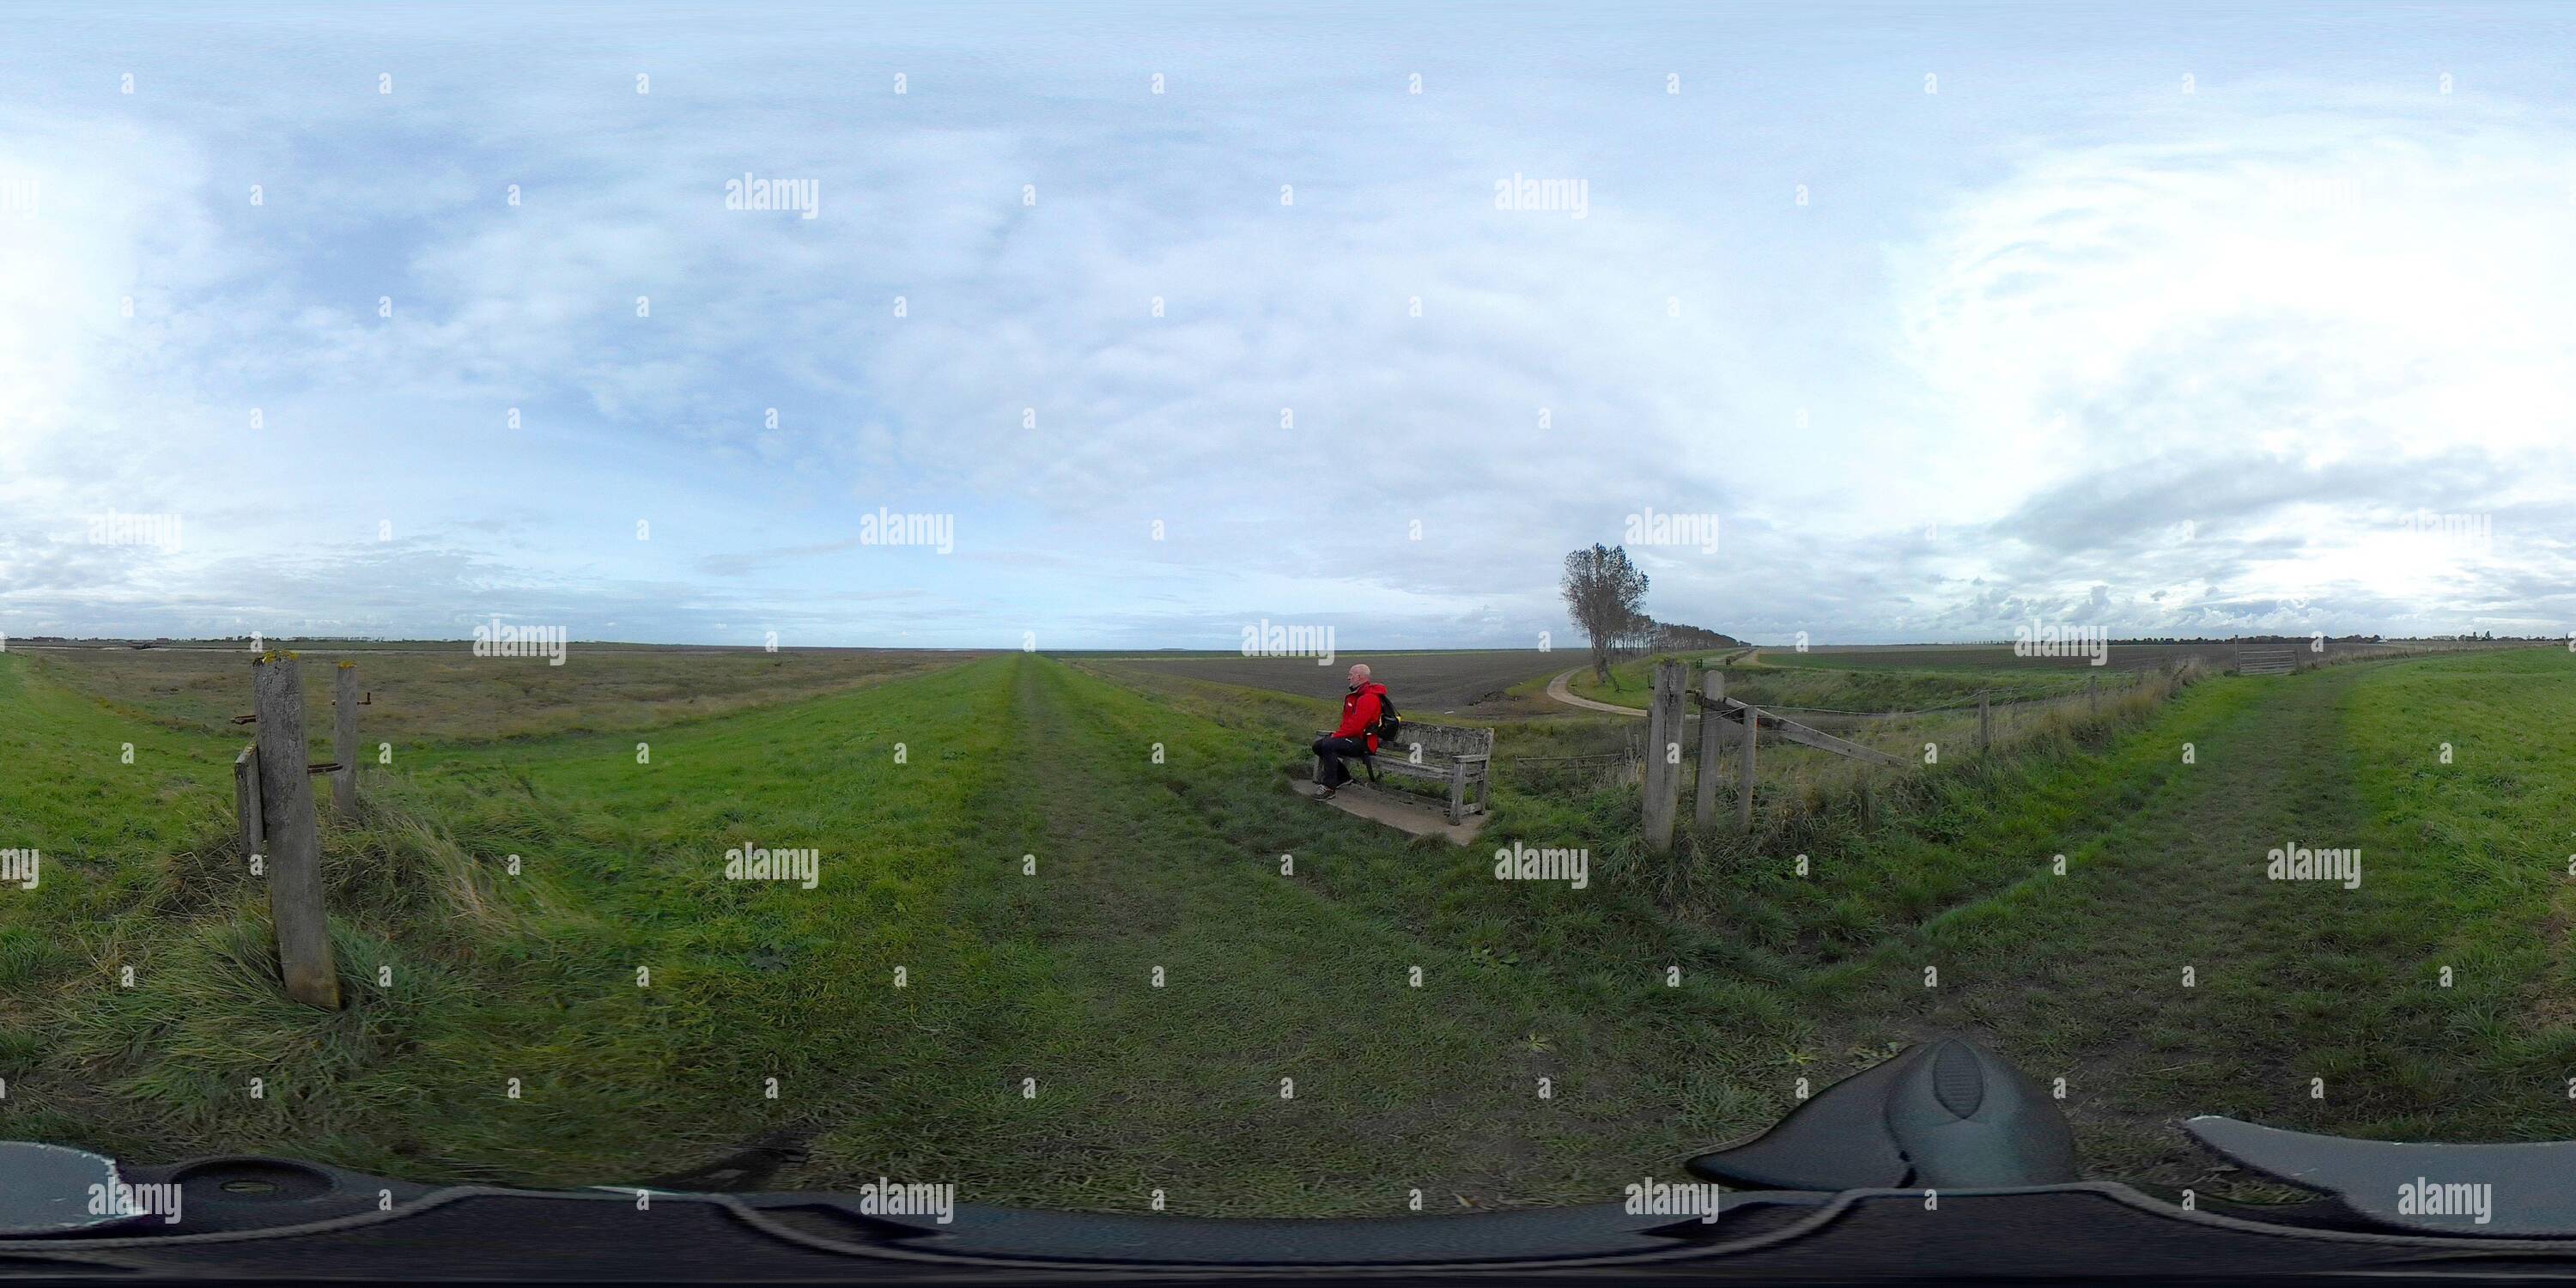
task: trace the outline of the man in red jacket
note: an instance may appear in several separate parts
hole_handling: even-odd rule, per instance
[[[1379,742],[1374,730],[1382,715],[1386,688],[1371,681],[1371,669],[1365,664],[1354,664],[1348,671],[1349,688],[1344,699],[1343,714],[1338,727],[1312,744],[1319,761],[1318,798],[1330,798],[1351,776],[1342,763],[1343,757],[1364,757],[1376,751]]]

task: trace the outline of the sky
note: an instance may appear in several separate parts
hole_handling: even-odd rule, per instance
[[[933,647],[1229,648],[1260,624],[1332,626],[1342,649],[1569,644],[1557,579],[1568,550],[1622,543],[1650,576],[1649,613],[1767,643],[1998,640],[2029,624],[2134,635],[2567,633],[2576,616],[2576,6],[1606,5],[18,6],[0,10],[0,631],[9,635],[459,638],[494,620],[612,641]]]

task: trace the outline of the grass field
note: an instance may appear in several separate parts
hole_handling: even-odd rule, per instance
[[[2089,656],[2020,656],[2009,643],[1985,645],[1822,646],[1804,649],[1764,647],[1755,655],[1762,664],[1780,667],[1812,667],[1839,670],[1910,670],[1958,672],[2080,672],[2090,670],[2124,671],[2155,667],[2175,659],[2192,658],[2217,668],[2229,664],[2241,646],[2225,641],[2176,644],[2112,644],[2104,647],[2105,666],[2093,668]],[[2243,647],[2287,647],[2275,644]]]
[[[1994,702],[2022,702],[2082,693],[2094,667],[2045,670],[1971,664],[1971,656],[1942,654],[1943,665],[1833,667],[1819,654],[1795,655],[1797,663],[1787,664],[1767,651],[1725,665],[1729,696],[1768,708],[1886,713],[1974,702],[1978,691],[1988,692]],[[1573,674],[1567,688],[1577,696],[1642,710],[1648,705],[1655,662],[1676,658],[1700,665],[1730,655],[1731,651],[1627,659],[1613,664],[1606,685],[1587,668]],[[2115,686],[2128,683],[2127,675],[2108,681]]]
[[[993,1201],[1136,1208],[1159,1186],[1182,1211],[1396,1211],[1418,1186],[1450,1206],[1587,1195],[1700,1140],[1688,1121],[1748,1122],[1750,1099],[1691,1049],[1784,1023],[1781,1006],[1713,980],[1669,998],[1647,964],[1712,952],[1644,907],[1490,881],[1473,857],[1417,844],[1289,795],[1275,746],[1220,724],[1242,708],[1177,711],[1046,660],[1014,655],[892,685],[665,730],[644,767],[624,734],[440,751],[409,762],[382,815],[327,834],[350,1010],[325,1018],[283,1002],[263,975],[259,902],[226,838],[219,797],[232,740],[140,725],[7,667],[6,720],[39,772],[4,789],[11,830],[54,864],[0,934],[0,979],[27,1008],[11,1017],[9,1133],[155,1155],[261,1147],[410,1175],[582,1183],[661,1174],[763,1138],[798,1141],[810,1160],[781,1183],[843,1184],[884,1172],[944,1176]],[[825,851],[815,891],[721,881],[722,849],[741,840]],[[1606,995],[1630,1024],[1593,1022]],[[1542,1102],[1535,1080],[1553,1073],[1566,1090]],[[1700,1013],[1678,1029],[1646,1008]]]
[[[2388,1138],[2448,1140],[2563,1138],[2570,1134],[2566,1072],[2576,1065],[2576,956],[2570,953],[2569,765],[2576,763],[2576,678],[2564,653],[2536,650],[2337,668],[2285,679],[2213,681],[2090,771],[2102,795],[2063,825],[2029,837],[2024,877],[1984,898],[1948,903],[1910,935],[1819,984],[1909,1001],[1919,1023],[1993,1033],[2085,1089],[2095,1166],[2135,1173],[2170,1162],[2169,1120],[2181,1107],[2253,1118],[2279,1126]],[[2360,850],[2363,876],[2354,890],[2335,883],[2266,880],[2267,851],[2292,844]],[[2051,876],[2043,850],[2070,856],[2068,876]],[[1940,989],[1910,978],[1931,963],[1943,967]]]
[[[2532,649],[2204,681],[2161,707],[1768,822],[1761,836],[1686,835],[1679,862],[1639,854],[1632,793],[1502,777],[1484,848],[1409,840],[1291,794],[1322,700],[1017,653],[653,728],[426,744],[377,775],[359,819],[325,818],[326,867],[348,1009],[323,1015],[282,1000],[260,894],[229,834],[229,761],[242,735],[76,692],[56,666],[0,656],[0,845],[44,852],[39,888],[0,890],[0,1136],[87,1145],[150,1160],[225,1149],[297,1154],[408,1177],[566,1184],[644,1180],[767,1141],[799,1157],[762,1188],[847,1184],[879,1175],[951,1179],[977,1201],[1138,1211],[1157,1187],[1183,1213],[1398,1213],[1418,1187],[1433,1210],[1595,1200],[1786,1112],[1800,1077],[1820,1086],[1935,1028],[1977,1033],[2044,1081],[2059,1076],[2094,1174],[2226,1188],[2170,1124],[2193,1112],[2227,1112],[2290,1128],[2436,1140],[2563,1138],[2576,1044],[2568,766],[2576,763],[2576,676],[2565,653]],[[1587,887],[1494,881],[1490,847],[1515,841],[1590,850]],[[2264,880],[2265,850],[2289,843],[2363,851],[2360,887]],[[817,886],[725,880],[724,851],[745,844],[819,850]],[[1505,744],[1574,739],[1607,720],[1502,725]]]
[[[2090,656],[2020,656],[2010,642],[1986,645],[1911,645],[1817,646],[1804,649],[1763,647],[1755,655],[1762,664],[1786,667],[1804,666],[1840,670],[1894,669],[1964,672],[2033,671],[2077,671],[2091,669]],[[2446,652],[2476,652],[2524,646],[2448,641],[2393,641],[2382,643],[2325,641],[2313,649],[2308,641],[2255,641],[2251,640],[2105,645],[2103,670],[2116,672],[2152,669],[2188,659],[2211,669],[2228,669],[2241,651],[2292,649],[2304,660],[2339,662]]]

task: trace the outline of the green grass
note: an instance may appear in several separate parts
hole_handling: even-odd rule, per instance
[[[1415,1187],[1438,1209],[1592,1197],[1782,1107],[1743,1088],[1755,1063],[1784,1056],[1794,1025],[1777,999],[1713,974],[1667,990],[1660,969],[1717,951],[1634,896],[1495,883],[1483,855],[1405,839],[1290,794],[1282,744],[1222,723],[1241,708],[1178,710],[1042,659],[1011,656],[891,685],[660,731],[643,766],[625,735],[438,751],[405,759],[363,825],[326,832],[347,1011],[323,1016],[286,1003],[271,982],[258,888],[240,872],[218,796],[231,739],[198,739],[183,782],[81,765],[58,750],[127,731],[115,714],[14,677],[0,728],[47,723],[75,738],[28,741],[35,771],[0,789],[10,826],[58,858],[36,900],[12,904],[0,941],[13,1010],[6,1131],[149,1157],[256,1148],[411,1176],[567,1184],[638,1179],[781,1135],[806,1145],[809,1162],[773,1184],[846,1184],[881,1173],[949,1179],[989,1201],[1136,1209],[1158,1188],[1183,1212],[1399,1212]],[[817,890],[721,881],[721,850],[738,839],[824,851]],[[96,806],[57,809],[25,786],[92,781]],[[1576,817],[1523,801],[1531,826],[1562,828]],[[128,834],[102,820],[181,818]]]
[[[405,750],[357,820],[325,819],[326,870],[348,1009],[323,1015],[279,996],[258,887],[228,833],[232,733],[183,730],[80,696],[0,654],[0,841],[45,851],[44,883],[0,894],[0,1136],[89,1145],[148,1161],[230,1149],[293,1154],[415,1178],[611,1184],[686,1169],[756,1140],[798,1144],[805,1158],[764,1186],[840,1186],[878,1175],[951,1180],[979,1201],[1110,1209],[1285,1215],[1431,1210],[1593,1200],[1785,1113],[1800,1077],[1818,1086],[1936,1028],[1976,1032],[2045,1081],[2061,1075],[2094,1174],[2206,1185],[2208,1166],[2169,1126],[2188,1112],[2226,1112],[2305,1129],[2449,1140],[2566,1136],[2564,1071],[2576,1063],[2567,850],[2576,689],[2565,654],[2536,651],[2356,665],[2272,680],[2212,679],[2163,704],[1767,819],[1757,837],[1687,834],[1680,864],[1640,853],[1633,794],[1503,771],[1486,844],[1470,851],[1403,837],[1292,795],[1322,702],[1210,684],[1125,681],[1023,654],[658,729]],[[2360,890],[2263,881],[2262,850],[2285,841],[2364,847]],[[1514,841],[1591,850],[1590,889],[1493,881],[1491,848]],[[744,843],[821,851],[817,889],[723,880],[723,850]],[[1503,753],[1572,752],[1610,721],[1502,725]]]
[[[639,766],[626,739],[569,739],[505,755],[404,758],[407,775],[376,780],[381,805],[357,826],[325,825],[335,935],[350,1008],[326,1018],[282,1001],[272,983],[262,900],[226,830],[230,740],[214,742],[199,781],[164,798],[195,824],[142,841],[100,827],[111,810],[49,811],[34,832],[54,865],[32,920],[0,934],[36,954],[12,983],[56,1002],[29,1017],[41,1066],[22,1075],[11,1107],[112,1147],[153,1153],[280,1147],[401,1174],[565,1183],[649,1174],[777,1125],[781,1105],[763,1098],[772,1075],[803,1105],[846,1079],[887,1076],[946,1049],[901,1021],[918,996],[884,987],[897,960],[932,978],[1027,973],[934,910],[957,872],[955,851],[898,839],[943,837],[968,824],[969,765],[993,765],[1001,736],[969,724],[973,688],[942,674],[876,713],[856,694],[661,733],[655,764]],[[721,880],[722,849],[745,832],[762,845],[824,844],[830,882],[811,893]],[[855,716],[956,722],[960,739],[901,769],[839,736]],[[817,832],[881,841],[855,853]],[[115,727],[104,713],[76,713],[103,738]],[[70,781],[60,764],[21,781]],[[122,964],[136,967],[137,987],[115,986]],[[962,1010],[950,1019],[971,1029],[986,1019]],[[866,1042],[802,1041],[861,1032]],[[816,1033],[814,1010],[836,1019]]]
[[[2088,671],[2043,671],[2025,668],[1915,670],[1886,667],[1835,667],[1818,655],[1799,656],[1793,665],[1766,651],[1759,659],[1743,658],[1724,667],[1730,697],[1767,707],[1879,713],[1917,710],[1973,702],[1980,689],[1989,692],[1996,703],[2024,701],[2084,693]],[[1728,651],[1635,658],[1613,663],[1610,684],[1603,685],[1588,668],[1577,672],[1567,686],[1575,696],[1643,710],[1648,703],[1655,663],[1682,659],[1696,666],[1726,655]],[[2127,685],[2131,677],[2108,674],[2100,682],[2111,689]]]
[[[2102,759],[2074,759],[2053,782],[2091,800],[2038,833],[2008,839],[1993,825],[1966,829],[1952,844],[1971,850],[1997,841],[1999,863],[2019,878],[1988,896],[1955,904],[1816,983],[1856,1014],[1879,1011],[1895,1034],[1957,1029],[1994,1035],[2043,1080],[2064,1075],[2096,1169],[2183,1184],[2202,1176],[2205,1160],[2179,1144],[2170,1123],[2189,1112],[2225,1113],[2290,1128],[2374,1137],[2453,1140],[2566,1138],[2566,1070],[2576,1064],[2568,925],[2568,766],[2576,763],[2576,679],[2564,654],[2541,650],[2398,664],[2364,663],[2281,680],[2219,679],[2196,688],[2161,720]],[[2289,843],[2363,850],[2361,886],[2266,880],[2266,851]],[[2441,766],[2436,745],[2449,730],[2461,755]],[[2071,859],[2062,878],[2047,862],[2058,851]],[[1940,969],[1940,987],[1923,986],[1924,967]]]

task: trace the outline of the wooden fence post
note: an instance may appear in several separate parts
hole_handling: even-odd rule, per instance
[[[1687,665],[1680,662],[1662,662],[1655,666],[1649,710],[1649,731],[1645,780],[1644,822],[1647,844],[1656,852],[1670,852],[1678,805],[1684,692],[1687,680]]]
[[[238,830],[244,856],[263,853],[263,832],[261,814],[259,765],[257,757],[257,744],[254,739],[238,754],[235,763],[235,799]]]
[[[1978,736],[1980,753],[1983,754],[1990,750],[1992,738],[1990,691],[1981,689],[1978,694]]]
[[[1720,742],[1722,723],[1719,713],[1725,694],[1725,676],[1723,670],[1712,669],[1702,672],[1704,702],[1699,715],[1698,776],[1695,793],[1695,824],[1704,827],[1715,823],[1716,786],[1720,772]]]
[[[336,664],[334,706],[335,725],[334,736],[335,757],[341,767],[333,775],[334,813],[347,821],[358,807],[358,766],[361,754],[358,741],[358,715],[359,691],[354,662],[342,661]]]
[[[1739,786],[1738,821],[1740,830],[1748,834],[1753,830],[1753,811],[1759,719],[1758,709],[1746,704],[1742,709],[1743,726],[1739,764]]]
[[[262,822],[266,831],[270,902],[285,990],[295,1001],[337,1010],[340,1000],[319,873],[320,846],[310,776],[304,720],[304,695],[298,663],[291,654],[270,653],[254,660],[253,677]]]

